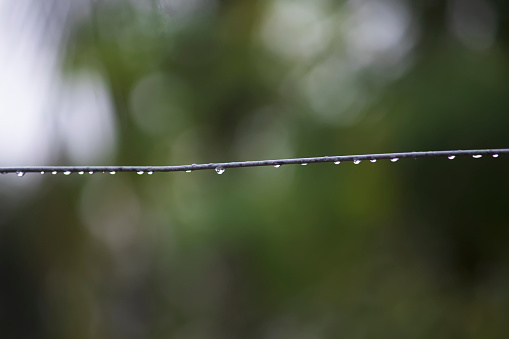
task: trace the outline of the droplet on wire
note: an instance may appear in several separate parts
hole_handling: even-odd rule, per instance
[[[369,161],[373,163],[377,162],[377,159],[372,159]]]
[[[152,175],[153,173],[153,171],[148,171],[147,173],[148,175]]]
[[[42,175],[46,173],[43,171],[40,172],[41,176]]]
[[[301,163],[302,166],[304,166],[308,165],[308,163]]]
[[[356,159],[352,162],[357,165],[361,163],[361,160],[357,159]]]
[[[449,158],[447,159],[452,160],[456,158],[454,157],[456,156],[452,155],[447,157]]]
[[[94,174],[94,171],[90,171],[88,172],[90,175]]]
[[[78,173],[79,175],[83,175],[84,173],[84,171],[79,171]]]
[[[116,174],[116,171],[110,171],[111,176],[112,175]]]
[[[21,177],[25,175],[25,173],[21,171],[17,171],[19,172],[16,172],[18,177]]]
[[[334,164],[336,165],[338,165],[342,162],[338,161],[335,161]]]
[[[392,158],[391,160],[390,158],[391,162],[396,162],[400,159],[398,158]]]
[[[186,173],[191,173],[193,171],[191,170],[186,170]]]
[[[58,172],[57,171],[53,171],[52,174],[52,175],[56,175]]]
[[[140,175],[144,174],[144,171],[137,171],[137,174]]]
[[[497,154],[493,154],[493,158],[496,158],[500,155]]]
[[[474,156],[472,157],[477,159],[482,157],[482,155],[472,155]]]
[[[278,168],[282,165],[279,164],[276,164],[275,163],[274,168]]]
[[[71,171],[64,171],[63,174],[66,175],[70,175],[71,173]]]
[[[216,167],[215,170],[217,174],[223,174],[225,172],[225,168],[221,167]]]

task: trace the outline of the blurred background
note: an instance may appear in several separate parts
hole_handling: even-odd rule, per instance
[[[219,176],[213,171],[186,173],[63,175],[0,175],[0,336],[6,338],[505,338],[509,337],[509,287],[508,156],[475,158],[465,157],[353,163],[232,169]],[[0,165],[167,165],[369,153],[508,147],[509,119],[509,4],[502,0],[405,1],[401,0],[102,0],[2,0],[0,8]]]

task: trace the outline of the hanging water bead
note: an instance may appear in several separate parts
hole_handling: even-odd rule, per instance
[[[186,173],[191,173],[193,171],[191,170],[186,170]]]
[[[493,154],[493,158],[496,158],[500,155],[497,154]]]
[[[43,171],[40,172],[41,176],[42,175],[46,173]]]
[[[338,165],[342,162],[338,161],[335,161],[334,164],[336,165]]]
[[[275,167],[273,168],[278,168],[282,165],[279,164],[277,164],[273,166]]]
[[[25,173],[20,171],[18,172],[16,172],[18,177],[20,177],[24,176]]]
[[[399,158],[392,158],[391,160],[390,158],[391,162],[395,162],[399,160]]]
[[[66,175],[70,175],[71,173],[71,171],[64,171],[63,174]]]
[[[137,174],[140,175],[144,174],[144,171],[137,171]]]
[[[215,170],[217,174],[223,174],[225,172],[225,168],[221,167],[216,167]]]
[[[450,160],[452,160],[456,158],[454,157],[456,156],[452,155],[447,158]]]
[[[482,155],[472,155],[474,156],[472,157],[477,159],[482,157]]]
[[[110,174],[114,175],[115,173],[116,175],[116,171],[110,171]]]
[[[357,159],[356,159],[352,162],[356,165],[357,165],[361,163],[361,160]]]
[[[55,175],[59,172],[56,171],[53,171],[52,174]]]
[[[79,171],[78,173],[79,175],[83,175],[84,173],[84,171]]]
[[[91,175],[95,173],[92,171],[87,172]]]
[[[153,173],[153,171],[148,171],[147,173],[148,175],[152,175]]]
[[[373,163],[377,162],[377,159],[372,159],[369,161]]]

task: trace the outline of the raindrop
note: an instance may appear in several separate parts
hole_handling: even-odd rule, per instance
[[[87,172],[91,175],[95,173],[92,171]]]
[[[66,175],[70,175],[71,173],[71,171],[64,171],[63,174]]]
[[[53,171],[52,174],[55,175],[59,172],[56,171]]]
[[[144,174],[144,171],[137,171],[137,174],[140,175]]]
[[[302,166],[304,166],[308,165],[308,163],[301,163]]]
[[[43,171],[40,172],[41,176],[42,175],[46,173]]]
[[[391,162],[395,162],[399,160],[399,158],[392,158],[391,160],[390,158]]]
[[[496,158],[500,155],[497,154],[493,154],[493,157]]]
[[[191,170],[186,170],[186,173],[191,173],[193,171]]]
[[[79,175],[83,175],[84,173],[84,171],[79,171],[78,173]]]
[[[153,171],[148,171],[147,173],[148,175],[152,175],[153,173]]]
[[[114,175],[115,173],[116,175],[116,171],[110,171],[110,174]]]
[[[456,158],[454,157],[456,156],[452,155],[447,157],[449,158],[447,159],[452,160]]]
[[[473,155],[473,158],[477,158],[475,159],[480,158],[483,156],[481,155]]]
[[[377,159],[372,159],[369,161],[373,163],[377,162]]]
[[[18,172],[16,172],[18,177],[20,177],[24,176],[25,173],[20,171]]]
[[[274,165],[275,168],[278,168],[282,165],[279,164]]]
[[[361,160],[356,159],[352,162],[355,164],[356,164],[356,165],[361,163]]]
[[[339,165],[340,163],[340,161],[335,161],[334,163],[335,165]]]
[[[226,170],[222,167],[216,167],[215,170],[217,173],[218,174],[223,174],[225,171]]]

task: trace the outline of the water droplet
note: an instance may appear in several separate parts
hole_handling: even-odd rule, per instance
[[[391,162],[395,162],[399,160],[399,158],[392,158],[391,160],[390,158]]]
[[[356,164],[356,165],[361,163],[361,160],[356,159],[352,162],[355,164]]]
[[[493,157],[496,158],[500,155],[497,154],[493,154]]]
[[[334,164],[336,165],[338,165],[342,162],[338,161],[335,161]]]
[[[83,175],[84,173],[84,171],[79,171],[78,173],[79,175]]]
[[[191,170],[186,170],[186,173],[191,173],[193,171]]]
[[[218,174],[223,174],[225,171],[226,170],[222,167],[216,167],[215,170],[217,173]]]
[[[144,171],[137,171],[137,174],[140,175],[144,174]]]
[[[456,158],[454,157],[456,156],[452,155],[447,157],[449,158],[447,159],[452,160]]]
[[[56,171],[53,171],[52,174],[55,175],[59,172]]]
[[[473,158],[477,158],[475,159],[480,158],[483,156],[481,155],[473,155]]]
[[[302,166],[304,166],[308,165],[308,163],[301,163]]]
[[[91,175],[95,173],[92,171],[87,172]]]
[[[148,175],[152,175],[153,173],[153,171],[148,171],[147,173]]]
[[[66,175],[70,175],[71,173],[71,171],[64,171],[63,174]]]
[[[16,172],[18,177],[21,177],[25,175],[25,173],[20,171],[19,171],[17,172]]]
[[[282,165],[279,164],[274,165],[275,168],[278,168]]]
[[[369,161],[373,163],[377,162],[377,159],[372,159]]]
[[[46,173],[43,171],[40,172],[41,176],[42,175]]]
[[[110,171],[110,174],[114,175],[115,173],[116,175],[116,171]]]

